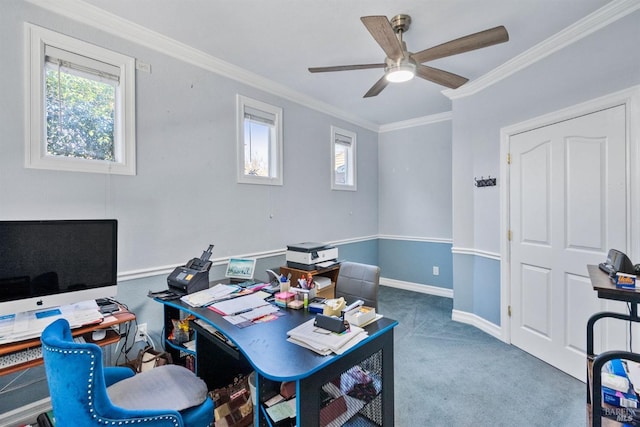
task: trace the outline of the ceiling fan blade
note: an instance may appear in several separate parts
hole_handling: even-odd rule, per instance
[[[386,16],[365,16],[360,19],[376,41],[381,47],[389,59],[396,60],[403,56],[403,51],[402,46],[398,38],[397,38],[389,21]]]
[[[458,75],[442,70],[419,64],[416,69],[416,73],[419,77],[453,89],[455,89],[466,83],[468,79]]]
[[[486,30],[459,38],[416,53],[410,56],[418,63],[422,63],[440,58],[458,54],[490,46],[508,41],[509,37],[507,30],[504,26],[500,26]]]
[[[364,69],[381,68],[385,67],[385,63],[378,63],[376,64],[371,64],[349,65],[337,66],[315,67],[311,67],[307,70],[312,73],[341,71],[356,70]]]
[[[383,74],[382,78],[377,81],[369,90],[363,97],[366,98],[376,96],[387,86],[389,82],[387,81],[385,76]]]

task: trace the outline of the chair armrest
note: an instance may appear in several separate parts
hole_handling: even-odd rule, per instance
[[[132,369],[125,367],[104,367],[104,375],[106,387],[108,387],[124,379],[134,376],[135,374]]]

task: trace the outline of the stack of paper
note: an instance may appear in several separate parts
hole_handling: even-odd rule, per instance
[[[0,344],[9,343],[39,337],[44,329],[55,320],[59,318],[63,318],[67,319],[72,329],[85,325],[101,323],[104,317],[94,299],[74,304],[40,310],[28,311],[4,316],[0,316]]]
[[[366,331],[359,327],[353,325],[345,332],[340,334],[325,330],[314,326],[314,319],[311,319],[288,332],[288,341],[312,350],[321,355],[327,355],[332,353],[341,354],[367,337]]]
[[[236,292],[239,288],[233,285],[219,284],[212,287],[190,294],[185,295],[181,297],[181,300],[193,307],[200,307],[205,306],[217,301],[230,297],[232,293]]]

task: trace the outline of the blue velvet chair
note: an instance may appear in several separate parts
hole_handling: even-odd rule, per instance
[[[73,341],[69,324],[65,319],[58,319],[46,327],[41,337],[45,369],[49,387],[52,406],[57,425],[78,427],[91,426],[120,426],[131,425],[169,427],[209,427],[213,421],[213,403],[207,395],[206,384],[186,368],[175,365],[164,365],[136,375],[131,369],[124,367],[102,367],[102,349],[94,343],[77,343]]]

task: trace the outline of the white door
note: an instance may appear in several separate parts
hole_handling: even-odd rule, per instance
[[[511,241],[511,339],[513,344],[577,378],[584,380],[586,371],[586,322],[592,314],[605,308],[621,310],[621,303],[608,303],[598,298],[590,283],[586,265],[602,263],[610,247],[625,251],[627,247],[626,212],[626,184],[625,107],[619,106],[515,135],[508,140],[511,156],[509,198]],[[624,346],[624,327],[618,324],[616,329],[604,323],[596,331],[596,344],[599,349],[613,345]]]

